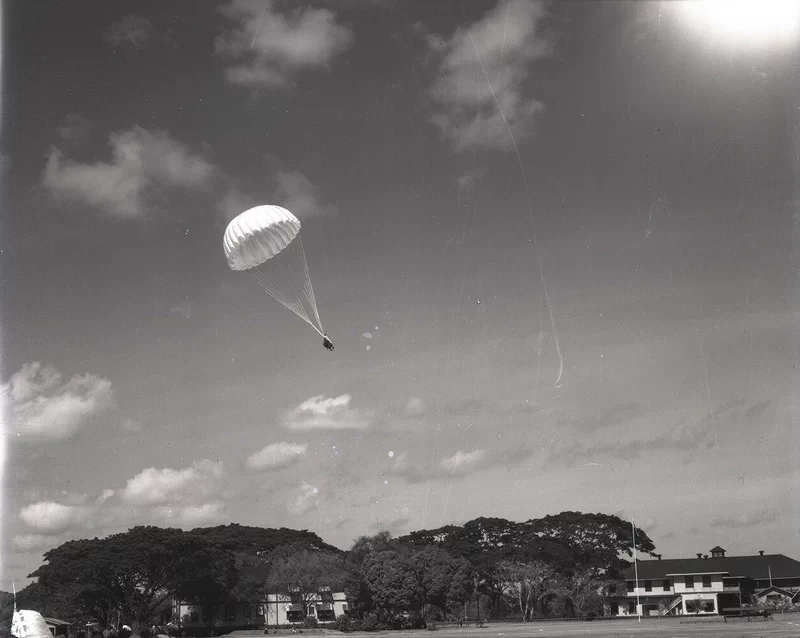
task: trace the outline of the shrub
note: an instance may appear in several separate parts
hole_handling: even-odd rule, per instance
[[[337,617],[331,626],[332,629],[343,632],[348,632],[353,631],[353,622],[348,615],[342,615]]]
[[[315,617],[311,616],[307,616],[304,620],[302,624],[302,628],[315,628],[319,625],[318,621]]]

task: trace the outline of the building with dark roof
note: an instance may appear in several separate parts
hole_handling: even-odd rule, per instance
[[[718,546],[710,550],[710,555],[698,553],[696,558],[638,560],[623,572],[626,583],[624,591],[618,591],[608,597],[611,615],[636,615],[720,614],[723,609],[774,600],[779,596],[793,603],[800,602],[800,562],[781,554],[760,554],[749,556],[726,556],[726,551]]]

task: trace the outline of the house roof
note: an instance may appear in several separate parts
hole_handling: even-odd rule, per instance
[[[50,625],[57,626],[72,626],[70,622],[58,619],[49,617],[43,617],[46,623]]]
[[[768,555],[740,556],[730,556],[722,558],[706,558],[647,560],[637,560],[639,580],[646,579],[661,579],[673,574],[729,574],[730,576],[747,577],[755,579],[768,579],[771,573],[773,579],[788,578],[800,578],[800,562],[781,554],[772,554]],[[631,581],[636,575],[632,565],[623,571],[623,577]]]
[[[763,590],[757,592],[757,596],[763,596],[767,595],[771,593],[779,593],[789,598],[794,598],[798,592],[792,592],[782,588],[775,586],[770,586]]]

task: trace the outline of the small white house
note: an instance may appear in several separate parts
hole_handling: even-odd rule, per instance
[[[304,600],[297,592],[275,593],[269,594],[259,601],[204,606],[175,601],[173,611],[173,618],[185,628],[212,626],[218,634],[220,630],[249,627],[256,628],[301,623],[308,617],[312,617],[321,623],[333,622],[337,617],[348,614],[348,606],[345,593],[323,590]]]

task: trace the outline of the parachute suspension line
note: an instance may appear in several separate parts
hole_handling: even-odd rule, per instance
[[[302,258],[302,262],[305,278],[305,285],[307,298],[309,299],[311,308],[312,308],[317,323],[322,330],[322,323],[320,318],[309,271],[302,242],[302,238],[299,234],[296,239],[299,243],[300,253]]]
[[[559,338],[550,301],[541,255],[538,244],[537,235],[530,194],[524,169],[520,154],[510,127],[483,65],[477,46],[471,33],[469,35],[480,67],[485,80],[494,100],[496,106],[510,138],[517,157],[528,202],[530,224],[533,232],[533,241],[539,267],[540,277],[544,291],[545,301],[549,314],[554,334],[555,343],[559,361],[559,372],[555,384],[557,388],[562,376],[564,363],[560,347]]]
[[[306,322],[311,323],[310,319],[300,303],[294,302],[288,297],[271,281],[260,271],[256,268],[247,270],[265,292],[274,298],[287,308],[293,312]]]
[[[319,316],[303,249],[298,235],[287,247],[265,263],[248,270],[263,290],[314,328],[321,335],[325,335]]]

